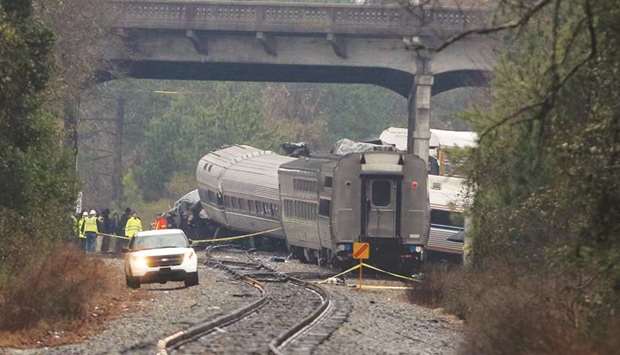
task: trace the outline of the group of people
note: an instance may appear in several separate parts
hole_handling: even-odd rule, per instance
[[[127,246],[130,240],[139,232],[143,230],[142,221],[135,211],[128,207],[121,215],[106,208],[100,211],[93,209],[73,216],[75,238],[79,243],[82,250],[91,253],[97,250],[97,235],[101,236],[101,253],[120,253],[123,247]],[[200,209],[196,208],[188,211],[180,212],[171,211],[156,215],[153,221],[150,225],[151,229],[165,229],[180,228],[192,239],[207,235],[213,235],[215,228],[208,221],[200,217]]]
[[[74,231],[75,237],[79,240],[81,248],[87,252],[96,252],[97,235],[102,235],[101,252],[120,252],[122,248],[128,244],[129,239],[116,238],[113,236],[118,236],[127,238],[131,238],[143,229],[141,220],[137,213],[129,208],[126,208],[124,213],[119,216],[116,212],[111,213],[109,209],[105,209],[100,212],[92,209],[88,213],[86,210],[81,214],[74,216]]]

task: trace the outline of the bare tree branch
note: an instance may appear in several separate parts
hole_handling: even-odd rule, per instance
[[[456,42],[472,35],[482,35],[491,34],[506,30],[518,28],[528,23],[531,18],[552,1],[550,0],[538,0],[535,4],[526,11],[520,18],[512,20],[496,26],[479,28],[464,31],[451,37],[442,43],[441,45],[434,49],[434,51],[438,52],[446,48]]]

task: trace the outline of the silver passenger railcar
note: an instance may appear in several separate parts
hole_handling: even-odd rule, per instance
[[[462,260],[463,249],[466,229],[469,221],[464,212],[466,204],[465,191],[465,180],[462,178],[445,176],[429,175],[429,189],[431,213],[430,218],[431,226],[429,240],[426,248],[429,261],[452,260],[460,263]]]
[[[211,220],[229,229],[242,232],[253,232],[273,229],[281,226],[280,215],[280,202],[277,171],[280,165],[295,159],[244,145],[234,145],[208,154],[200,159],[196,172],[199,193],[202,205]],[[270,234],[271,236],[283,238],[285,234],[281,231],[277,231]]]
[[[426,168],[424,161],[416,156],[402,152],[377,151],[336,156],[291,158],[245,146],[233,146],[208,154],[200,160],[196,171],[202,204],[212,219],[231,229],[247,232],[261,231],[281,226],[283,232],[273,234],[285,237],[290,250],[300,258],[313,262],[317,260],[351,262],[352,244],[356,241],[367,241],[371,243],[371,256],[376,260],[398,261],[401,265],[420,260],[423,248],[428,240],[429,224],[429,205]]]

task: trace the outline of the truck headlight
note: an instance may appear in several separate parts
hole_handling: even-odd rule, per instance
[[[195,258],[195,253],[193,249],[186,252],[185,252],[184,256],[184,260],[186,261],[191,260],[194,256]]]
[[[148,268],[148,266],[146,258],[143,256],[132,256],[131,259],[131,265],[133,269],[144,269]]]

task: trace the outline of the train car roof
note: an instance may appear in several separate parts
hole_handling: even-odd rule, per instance
[[[475,147],[477,144],[477,135],[475,132],[467,131],[455,131],[447,130],[431,129],[431,135],[429,145],[430,148],[443,147]],[[398,150],[406,150],[407,144],[407,128],[390,127],[381,133],[380,139],[383,144],[388,144],[395,145]]]
[[[281,169],[295,170],[314,171],[320,171],[322,164],[335,159],[322,158],[308,157],[301,157],[292,161],[285,163],[280,166]]]
[[[222,161],[226,164],[218,174],[219,187],[226,191],[244,194],[252,194],[255,196],[268,199],[278,199],[278,176],[277,174],[279,166],[296,159],[276,154],[270,151],[265,151],[247,146],[235,146],[216,151],[202,158],[210,163]]]
[[[254,156],[273,153],[269,151],[265,151],[246,145],[233,145],[224,147],[221,149],[208,153],[201,158],[201,162],[205,161],[208,163],[216,165],[223,168],[227,168],[244,159]]]

